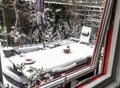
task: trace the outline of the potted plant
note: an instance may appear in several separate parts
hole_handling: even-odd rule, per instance
[[[9,57],[14,55],[14,49],[11,47],[4,47],[3,50],[5,57]]]
[[[67,54],[70,53],[70,46],[67,46],[64,50],[63,48],[64,52],[65,53]]]
[[[5,26],[3,26],[2,31],[0,34],[1,38],[0,40],[1,42],[2,47],[3,45],[3,50],[5,57],[9,57],[14,55],[14,49],[12,47],[8,47],[8,38],[7,27]]]

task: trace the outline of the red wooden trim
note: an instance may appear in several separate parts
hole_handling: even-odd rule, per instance
[[[112,38],[112,35],[113,29],[110,29],[108,32],[106,46],[105,51],[106,49],[105,53],[105,57],[103,65],[104,70],[103,71],[104,74],[108,73],[107,72],[108,60],[109,60],[110,50]]]

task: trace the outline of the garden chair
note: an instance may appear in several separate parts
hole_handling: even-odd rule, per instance
[[[90,42],[91,30],[92,30],[91,27],[83,26],[81,32],[80,38],[79,42],[82,44],[88,44],[89,46]]]

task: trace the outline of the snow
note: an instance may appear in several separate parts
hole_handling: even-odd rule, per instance
[[[80,39],[80,43],[82,43],[89,44],[90,42],[89,43],[91,34],[91,28],[89,27],[83,26],[81,33]],[[87,34],[89,35],[86,35]]]
[[[88,35],[89,34],[89,30],[88,32],[87,28],[84,28],[84,30],[82,30],[82,34]]]
[[[60,9],[56,9],[55,12],[60,12],[62,10]]]
[[[7,50],[13,50],[13,48],[11,47],[5,47],[2,49]]]
[[[41,68],[39,69],[43,68],[43,71],[46,72],[52,71],[53,72],[58,72],[66,70],[76,66],[77,64],[82,62],[86,62],[88,60],[85,58],[90,57],[92,57],[93,53],[93,48],[87,45],[78,43],[66,43],[66,41],[61,42],[66,44],[62,44],[59,46],[51,49],[49,48],[44,50],[40,50],[32,52],[26,53],[21,55],[17,55],[10,57],[11,58],[5,58],[4,55],[2,57],[4,61],[5,64],[6,60],[7,59],[7,61],[6,65],[10,64],[9,63],[9,60],[13,62],[15,64],[19,64],[23,63],[26,59],[31,59],[35,61],[35,63],[27,65],[25,65],[25,70],[24,68],[23,73],[27,78],[31,78],[30,77],[33,73],[28,72],[28,69],[30,69],[30,66],[36,68]],[[63,52],[63,48],[64,49],[69,45],[70,47],[70,53],[66,54]]]
[[[71,67],[76,66],[75,63],[80,63],[78,62],[86,61],[86,57],[92,57],[93,52],[93,48],[89,47],[89,46],[78,43],[72,43],[68,45],[70,46],[70,52],[69,54],[65,54],[63,51],[63,50],[67,45],[60,46],[56,48],[44,50],[34,51],[36,52],[30,52],[23,55],[25,56],[21,57],[19,56],[21,55],[17,55],[9,58],[14,64],[20,64],[24,62],[26,58],[27,59],[31,59],[35,60],[35,63],[33,64],[28,65],[24,66],[26,67],[26,70],[25,68],[23,72],[27,77],[31,74],[26,71],[31,67],[28,66],[31,66],[37,68],[42,68],[43,66],[43,70],[46,72],[53,71],[51,70],[56,71],[54,70],[58,71],[60,69],[64,67],[65,69],[67,68],[69,69]],[[67,66],[69,67],[66,67]],[[58,70],[57,69],[58,67]]]

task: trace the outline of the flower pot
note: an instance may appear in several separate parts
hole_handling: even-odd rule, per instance
[[[7,47],[3,48],[3,50],[5,57],[9,57],[14,55],[14,49],[11,47]]]
[[[35,60],[31,59],[25,59],[25,61],[23,62],[26,66],[27,65],[35,63]]]
[[[68,54],[69,52],[70,54],[70,49],[64,49],[64,53]]]

